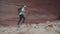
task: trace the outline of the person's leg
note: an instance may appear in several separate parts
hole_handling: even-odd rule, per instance
[[[23,14],[23,24],[25,22],[25,18]]]
[[[19,15],[19,19],[18,24],[19,25],[22,19],[22,15]]]

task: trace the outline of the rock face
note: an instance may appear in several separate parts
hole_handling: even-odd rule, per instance
[[[26,11],[28,11],[29,12],[29,15],[28,18],[27,18],[26,23],[30,22],[29,23],[35,23],[35,22],[38,23],[38,22],[41,22],[41,21],[44,22],[44,21],[48,21],[49,20],[49,21],[52,21],[57,19],[60,19],[60,4],[59,4],[60,3],[59,0],[29,0],[29,1],[28,0],[26,2],[24,0],[0,0],[0,23],[4,22],[3,23],[5,22],[5,23],[9,23],[10,22],[12,23],[15,22],[15,21],[18,22],[18,14],[17,14],[18,6],[17,5],[22,5],[26,3],[27,6],[29,7],[27,9]],[[25,2],[25,3],[24,2]],[[14,19],[15,18],[15,19]]]

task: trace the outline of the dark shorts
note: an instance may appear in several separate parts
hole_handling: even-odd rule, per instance
[[[20,19],[22,18],[26,18],[25,17],[24,15],[19,15]]]

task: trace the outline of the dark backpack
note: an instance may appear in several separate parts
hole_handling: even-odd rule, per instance
[[[18,11],[18,13],[20,13],[22,8],[19,8]]]

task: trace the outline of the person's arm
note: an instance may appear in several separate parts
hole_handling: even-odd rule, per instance
[[[27,18],[28,16],[31,12],[32,10],[35,11],[39,11],[39,9],[27,7],[26,14]]]
[[[25,17],[28,17],[29,16],[29,12],[27,8],[25,8]]]
[[[26,16],[28,17],[29,13],[28,9],[26,12]]]

